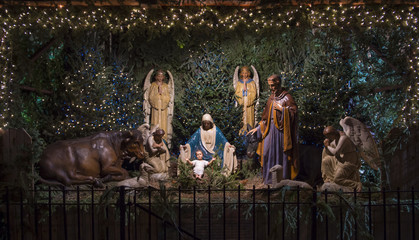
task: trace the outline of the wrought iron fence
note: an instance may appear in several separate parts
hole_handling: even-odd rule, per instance
[[[165,189],[142,189],[108,188],[103,190],[81,187],[70,190],[62,190],[49,187],[38,187],[32,190],[18,190],[4,189],[0,191],[2,198],[0,209],[0,239],[221,239],[370,239],[416,239],[416,229],[419,224],[418,218],[419,206],[418,191],[413,188],[409,191],[391,191],[384,189],[380,191],[346,192],[321,192],[297,188],[268,189],[224,189]]]

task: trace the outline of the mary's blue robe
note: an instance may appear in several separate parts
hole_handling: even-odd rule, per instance
[[[226,138],[218,127],[215,126],[216,130],[216,132],[215,145],[213,150],[214,154],[213,154],[207,150],[202,142],[201,137],[201,128],[198,128],[198,129],[191,137],[187,143],[188,144],[190,145],[191,149],[191,158],[196,160],[196,156],[195,152],[200,149],[203,153],[203,159],[209,161],[214,157],[215,152],[222,160],[221,166],[223,166],[224,158],[224,147],[227,142],[228,142]]]

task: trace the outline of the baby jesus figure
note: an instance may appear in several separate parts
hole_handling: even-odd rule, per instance
[[[192,161],[191,161],[188,159],[185,160],[190,164],[194,166],[193,170],[194,174],[197,179],[202,179],[204,172],[205,167],[210,165],[214,160],[215,162],[215,158],[213,158],[209,161],[203,160],[203,154],[201,150],[197,150],[196,153],[197,159]]]

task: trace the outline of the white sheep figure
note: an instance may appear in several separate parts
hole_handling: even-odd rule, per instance
[[[272,175],[272,187],[275,188],[280,188],[285,186],[294,187],[298,187],[306,189],[313,189],[309,184],[305,182],[292,180],[286,179],[282,179],[283,167],[282,165],[274,165],[270,170],[270,171]]]
[[[154,172],[154,168],[150,165],[146,163],[142,163],[140,166],[140,175],[141,176],[132,178],[126,179],[117,183],[116,186],[123,186],[131,188],[144,188],[150,186],[150,177]]]
[[[270,170],[270,172],[272,176],[272,184],[275,184],[279,183],[282,179],[283,166],[281,165],[277,165],[273,166]]]
[[[329,192],[340,192],[338,191],[347,192],[354,192],[352,191],[354,190],[349,187],[342,186],[332,182],[326,182],[320,187],[320,191],[322,192],[326,190]]]

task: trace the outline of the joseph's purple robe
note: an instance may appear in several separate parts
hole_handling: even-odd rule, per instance
[[[263,153],[261,153],[261,160],[264,183],[267,184],[272,184],[272,177],[270,171],[272,167],[278,164],[283,166],[283,179],[291,179],[291,164],[297,165],[298,161],[297,136],[297,106],[291,95],[285,91],[280,92],[282,93],[276,95],[272,94],[268,100],[262,115],[262,119],[257,129],[257,135],[258,139],[263,140],[261,144],[263,144]],[[279,102],[280,104],[288,109],[290,124],[290,128],[292,143],[292,149],[284,152],[284,124],[284,117],[282,111],[276,110],[272,106],[275,102]],[[275,123],[274,116],[276,116],[277,126]],[[265,127],[269,128],[266,133]],[[273,114],[275,110],[277,114]]]

